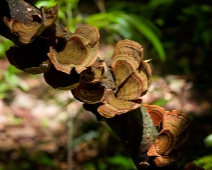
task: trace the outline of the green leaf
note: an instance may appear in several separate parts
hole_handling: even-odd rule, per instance
[[[108,158],[108,162],[111,164],[118,165],[120,167],[122,167],[126,169],[133,169],[135,168],[135,164],[134,166],[132,159],[128,158],[130,157],[125,157],[121,155],[116,155],[116,156]]]
[[[204,140],[204,143],[206,147],[212,147],[212,134],[208,135]]]
[[[141,21],[143,20],[138,20],[140,19],[136,16],[132,15],[124,14],[124,19],[125,19],[133,25],[135,29],[136,29],[141,33],[151,42],[158,53],[161,60],[161,61],[165,61],[166,58],[164,48],[163,50],[163,46],[160,40],[159,39],[159,38],[149,27],[145,25],[146,24]]]

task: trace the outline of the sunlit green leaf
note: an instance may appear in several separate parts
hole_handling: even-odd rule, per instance
[[[205,146],[208,147],[212,147],[212,134],[208,135],[204,140]]]
[[[196,165],[201,166],[206,170],[211,170],[212,168],[212,160],[211,162],[212,158],[212,155],[209,155],[202,157],[193,161]]]
[[[125,14],[123,17],[129,22],[140,32],[151,42],[158,53],[161,60],[164,61],[165,61],[166,58],[164,48],[163,50],[163,46],[160,40],[159,41],[159,37],[148,27],[143,23],[142,22],[142,21],[138,19],[139,18],[133,15],[129,15]]]

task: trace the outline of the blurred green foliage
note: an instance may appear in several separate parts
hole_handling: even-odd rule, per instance
[[[212,147],[212,134],[208,135],[204,140],[204,142],[205,146],[209,148],[210,147]]]
[[[206,170],[211,170],[212,168],[212,160],[211,162],[212,158],[212,155],[206,155],[208,156],[204,156],[200,158],[193,161],[196,165],[201,166]]]
[[[159,29],[155,26],[156,25],[144,17],[131,13],[126,13],[121,10],[109,9],[106,11],[89,15],[84,15],[79,11],[77,6],[78,0],[72,0],[62,1],[50,0],[48,1],[38,1],[35,5],[39,7],[43,5],[48,7],[52,6],[57,3],[60,7],[59,18],[59,22],[64,24],[68,26],[69,30],[73,32],[76,28],[78,24],[86,23],[95,26],[101,30],[108,32],[107,36],[107,40],[111,42],[120,40],[121,39],[131,39],[137,41],[140,43],[144,42],[142,36],[138,36],[139,34],[144,36],[151,42],[158,53],[159,57],[163,62],[165,59],[165,54],[162,43],[159,38],[161,34]]]
[[[8,91],[12,90],[17,87],[25,91],[29,90],[28,89],[28,87],[22,82],[21,81],[16,74],[19,72],[14,66],[10,65],[8,69],[9,70],[6,70],[0,74],[0,99],[5,98],[7,94],[7,90]]]
[[[5,54],[5,52],[13,43],[13,42],[9,40],[2,37],[0,37],[0,58],[3,58]]]

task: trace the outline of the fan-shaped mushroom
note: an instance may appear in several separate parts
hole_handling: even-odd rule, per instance
[[[52,66],[48,72],[44,73],[44,77],[46,82],[51,86],[54,88],[62,90],[70,90],[76,88],[79,84],[80,79],[80,75],[76,73],[77,72],[73,69],[70,74],[67,74],[59,71],[54,68],[54,66]]]
[[[170,165],[175,163],[182,157],[183,153],[183,151],[181,150],[177,150],[179,151],[175,151],[168,155],[158,155],[157,153],[153,153],[154,156],[156,156],[156,158],[154,158],[154,162],[156,166],[161,167]],[[150,150],[151,152],[151,146],[148,152],[148,154]],[[152,150],[154,150],[153,148]]]
[[[3,19],[5,23],[8,27],[12,33],[16,34],[19,38],[19,41],[24,44],[32,43],[31,42],[35,39],[32,39],[34,36],[38,34],[40,29],[42,25],[41,24],[37,22],[27,23],[25,24],[17,20],[10,19],[6,17],[3,18],[5,19]]]
[[[151,78],[152,74],[151,68],[149,64],[145,61],[141,61],[140,65],[138,69],[139,72],[142,72],[146,75],[148,82],[147,86],[150,87],[152,80]]]
[[[47,40],[41,40],[40,38],[36,38],[34,42],[33,43],[22,46],[17,46],[15,45],[10,47],[10,49],[6,51],[6,56],[10,63],[19,69],[26,72],[33,74],[38,74],[43,73],[49,70],[51,64],[48,60],[47,51],[48,53],[49,48],[49,44]],[[41,42],[46,42],[42,44]]]
[[[97,109],[100,114],[105,117],[110,118],[116,115],[119,115],[125,113],[129,111],[137,108],[141,106],[142,100],[140,99],[132,101],[122,100],[117,99],[113,93],[111,91],[106,97],[104,101],[105,104],[102,105]]]
[[[163,115],[165,111],[164,109],[156,105],[143,104],[143,105],[148,113],[150,114],[151,119],[152,119],[155,126],[158,127],[159,127],[161,123],[163,120]]]
[[[94,27],[89,25],[86,25],[79,27],[70,37],[65,45],[64,49],[62,51],[58,51],[52,47],[50,47],[50,52],[47,54],[54,65],[56,69],[65,73],[70,74],[70,72],[74,67],[76,69],[77,73],[80,73],[95,62],[97,58],[97,56],[99,44],[98,39],[99,41],[99,34],[97,28]]]
[[[122,85],[123,82],[136,70],[137,70],[143,57],[143,49],[141,45],[134,41],[128,40],[122,40],[118,42],[115,48],[113,56],[111,61],[111,65],[115,79],[116,85],[118,86]]]
[[[116,85],[119,86],[136,70],[138,67],[139,65],[140,64],[131,57],[127,57],[129,56],[123,54],[121,55],[114,56],[111,62],[111,66],[113,70],[113,72],[115,79]]]
[[[123,84],[123,85],[118,88],[118,91],[116,95],[117,97],[117,99],[124,100],[133,100],[141,98],[146,92],[147,91],[149,86],[148,85],[148,79],[144,73],[142,72],[139,73],[136,71],[129,76]]]
[[[114,57],[118,55],[123,55],[123,54],[133,58],[137,63],[140,63],[143,58],[143,50],[142,46],[138,43],[134,41],[130,40],[125,39],[127,40],[122,40],[118,42],[115,48],[113,56]]]
[[[99,58],[93,63],[95,64],[91,64],[93,65],[89,67],[81,73],[81,81],[83,81],[85,83],[93,83],[91,84],[102,82],[102,81],[105,77],[105,72],[103,64],[104,61]]]
[[[102,105],[98,108],[98,112],[103,116],[107,117],[111,117],[125,113],[136,108],[140,107],[142,102],[141,97],[145,94],[149,87],[151,83],[151,71],[150,67],[147,63],[142,61],[143,57],[143,49],[141,45],[134,41],[128,40],[122,40],[117,43],[114,52],[110,66],[111,66],[111,70],[113,74],[115,82],[115,88],[111,88],[113,92],[107,95]]]
[[[149,155],[147,156],[157,156],[154,160],[155,164],[158,166],[165,166],[173,163],[178,159],[179,159],[182,148],[186,141],[188,137],[188,127],[190,120],[188,116],[184,113],[175,110],[171,111],[165,111],[163,115],[162,129],[153,144],[149,149],[147,154]]]
[[[106,95],[107,91],[105,87],[100,84],[102,83],[97,83],[93,84],[89,83],[85,83],[82,81],[81,81],[78,87],[72,90],[72,94],[73,94],[75,98],[79,99],[79,100],[89,104],[94,104],[99,103],[103,101]]]
[[[48,27],[54,23],[57,17],[58,9],[58,5],[55,5],[55,6],[51,8],[48,11],[46,15],[44,7],[41,7],[41,13],[38,13],[31,22],[29,19],[26,23],[16,19],[10,19],[6,17],[2,18],[4,22],[13,34],[17,35],[18,39],[19,39],[20,43],[27,44],[31,43],[34,39],[35,36],[39,36],[44,30],[44,29]]]

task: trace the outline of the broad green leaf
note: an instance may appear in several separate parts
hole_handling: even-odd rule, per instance
[[[160,40],[159,39],[159,38],[150,28],[145,25],[145,23],[142,23],[142,21],[138,19],[138,17],[131,15],[125,14],[123,15],[124,19],[125,19],[133,25],[135,29],[136,29],[140,32],[151,42],[158,53],[161,60],[161,61],[165,61],[166,58],[164,48],[163,50],[163,46]]]

